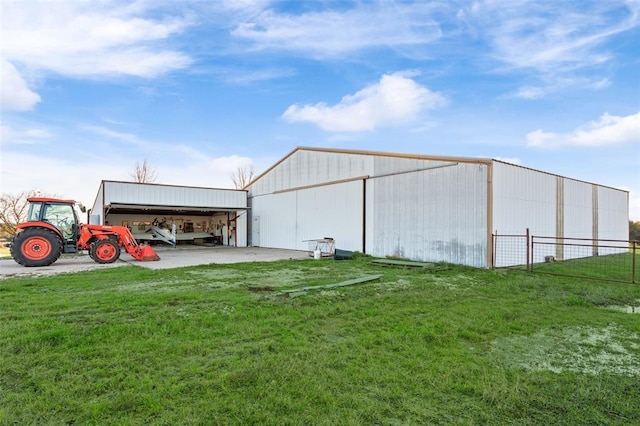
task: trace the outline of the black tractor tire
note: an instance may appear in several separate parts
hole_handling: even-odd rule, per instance
[[[63,242],[59,235],[49,229],[40,227],[27,228],[17,234],[12,241],[10,251],[13,258],[18,264],[28,267],[48,266],[55,262],[60,256],[63,250]]]
[[[102,264],[112,263],[116,261],[120,256],[121,250],[119,246],[116,242],[111,239],[103,239],[95,242],[91,246],[89,254],[92,259],[96,262]]]

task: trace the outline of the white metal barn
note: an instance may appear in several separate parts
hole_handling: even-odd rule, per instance
[[[102,181],[89,216],[90,223],[128,226],[137,240],[151,240],[153,236],[150,232],[152,225],[156,224],[169,228],[175,225],[177,242],[210,242],[214,244],[247,247],[247,191],[224,189],[111,181]]]
[[[628,192],[560,176],[491,159],[436,156],[298,147],[255,179],[247,188],[250,211],[250,243],[255,246],[307,250],[309,240],[331,237],[339,249],[363,252],[375,256],[394,256],[423,261],[442,261],[479,267],[492,266],[492,234],[523,234],[528,227],[532,234],[558,237],[628,239]]]

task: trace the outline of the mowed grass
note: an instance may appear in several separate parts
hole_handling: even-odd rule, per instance
[[[560,262],[542,263],[533,264],[534,271],[555,274],[569,275],[579,277],[583,277],[631,283],[640,283],[640,248],[634,252],[596,256],[568,260]]]
[[[43,278],[25,278],[0,281],[0,424],[221,424],[407,425],[416,424],[640,424],[640,316],[606,309],[606,305],[640,304],[640,286],[530,274],[520,271],[489,271],[449,265],[444,269],[404,269],[375,266],[363,255],[351,261],[312,260],[206,266],[155,271],[134,266]],[[293,298],[278,290],[340,282],[370,274],[383,274],[382,280],[336,289],[311,291]]]

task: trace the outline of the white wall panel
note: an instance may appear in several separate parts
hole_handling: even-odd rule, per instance
[[[104,183],[106,205],[113,203],[151,205],[197,207],[218,207],[222,208],[245,207],[247,195],[246,191],[206,188],[200,188],[164,185],[144,184],[121,182],[112,182],[108,181]]]
[[[629,236],[628,219],[628,192],[600,186],[598,189],[598,239],[621,240],[628,240]],[[627,243],[606,243],[614,247],[609,249],[599,248],[600,255],[606,254],[621,253],[629,251]]]
[[[310,244],[304,240],[318,239],[326,237],[334,238],[339,249],[362,251],[362,181],[349,182],[261,196],[252,198],[251,218],[260,218],[260,246],[300,250],[307,250]]]
[[[568,179],[564,179],[564,238],[580,238],[593,239],[593,210],[592,201],[593,185],[588,183]]]
[[[551,236],[556,236],[556,176],[517,166],[498,162],[494,162],[493,177],[493,231],[498,231],[498,234],[524,234],[528,227],[532,235]]]
[[[373,212],[367,212],[367,224],[371,220],[372,232],[368,252],[375,256],[395,255],[405,258],[428,261],[442,261],[477,266],[486,266],[487,232],[486,226],[487,220],[487,166],[476,164],[459,164],[454,166],[411,173],[399,174],[372,179],[368,187],[367,200],[373,195]]]
[[[102,182],[99,188],[97,195],[93,205],[91,208],[90,217],[90,224],[103,224],[103,205],[104,185]]]
[[[247,247],[247,230],[248,228],[247,223],[247,219],[248,215],[246,211],[240,211],[236,212],[239,216],[236,219],[236,243],[237,247]]]
[[[507,234],[522,235],[526,233],[528,227],[532,236],[556,237],[557,201],[557,177],[549,174],[526,168],[494,161],[493,166],[493,231],[503,235]],[[538,245],[534,251],[534,262],[542,262],[546,256],[556,256],[556,247],[552,245]],[[526,258],[526,246],[512,248],[523,252],[511,254],[513,258]],[[495,266],[508,266],[500,264]]]
[[[594,238],[593,231],[593,185],[588,183],[565,178],[562,178],[563,184],[563,204],[562,212],[563,228],[562,228],[565,246],[561,250],[557,250],[556,257],[566,260],[589,257],[594,254],[594,249],[590,246],[592,241],[584,241],[583,239],[590,240]]]
[[[251,245],[258,245],[262,247],[293,249],[298,247],[296,242],[297,238],[297,197],[295,192],[284,192],[286,193],[273,194],[252,198],[251,207],[251,219],[258,218],[259,222],[260,236],[260,242],[250,241]]]
[[[334,239],[337,248],[352,251],[362,251],[363,228],[362,221],[363,200],[362,196],[363,186],[362,180],[344,183],[324,186],[297,191],[298,248],[307,250],[308,244],[303,240],[316,239],[330,237]]]

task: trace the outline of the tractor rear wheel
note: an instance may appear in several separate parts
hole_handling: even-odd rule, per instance
[[[103,239],[97,241],[93,243],[90,249],[90,256],[95,262],[103,264],[112,263],[116,261],[119,257],[121,252],[120,248],[116,242],[110,239]]]
[[[48,229],[39,227],[27,228],[17,234],[12,241],[10,251],[12,256],[16,262],[24,266],[28,267],[47,266],[55,262],[61,255],[63,248],[63,244],[61,238],[54,232]]]

